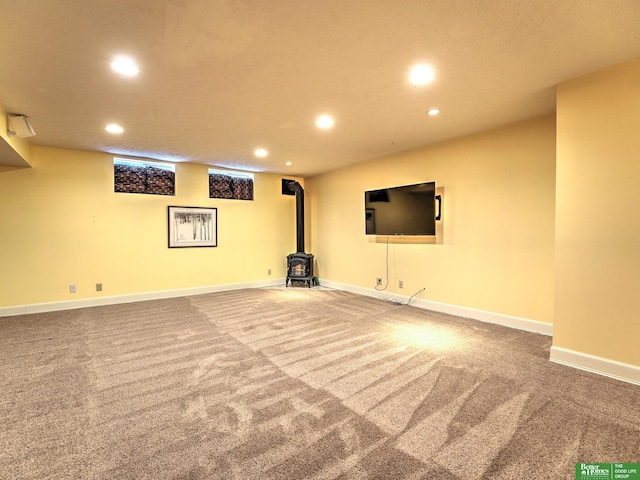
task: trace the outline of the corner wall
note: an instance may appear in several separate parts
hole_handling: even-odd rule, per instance
[[[281,176],[255,174],[254,201],[222,200],[208,198],[208,166],[182,163],[176,164],[176,196],[166,196],[114,193],[112,155],[33,146],[31,154],[32,168],[4,172],[0,177],[0,307],[75,300],[282,278],[286,277],[286,255],[295,250],[295,203],[293,197],[281,195]],[[167,248],[167,209],[168,205],[218,207],[218,248]],[[77,294],[68,293],[72,283],[77,285]],[[95,283],[103,283],[103,292],[96,292]]]
[[[640,296],[638,291],[640,263],[640,59],[571,80],[559,85],[557,95],[557,196],[556,219],[556,298],[553,354],[555,349],[562,353],[575,352],[640,367],[640,350],[637,345],[640,334]]]
[[[437,244],[417,243],[395,243],[393,237],[388,247],[389,285],[386,292],[409,296],[426,288],[415,298],[553,324],[554,275],[553,270],[555,171],[555,119],[552,115],[362,163],[306,179],[306,191],[311,202],[311,252],[316,256],[319,279],[373,290],[376,277],[386,278],[386,243],[364,233],[364,190],[431,181],[444,188],[442,232]],[[398,281],[403,280],[404,288],[398,289]]]

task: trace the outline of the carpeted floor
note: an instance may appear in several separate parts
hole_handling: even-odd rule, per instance
[[[549,337],[330,290],[294,288],[286,289],[256,289],[0,319],[0,479],[56,478],[91,479],[408,479],[465,480],[490,479],[573,479],[575,462],[640,462],[640,387],[549,363]]]

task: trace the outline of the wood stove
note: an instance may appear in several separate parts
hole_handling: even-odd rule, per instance
[[[312,254],[302,253],[294,253],[287,256],[287,271],[286,286],[288,286],[289,282],[301,282],[308,283],[308,287],[311,288],[313,281],[313,260],[314,256]]]
[[[289,282],[304,282],[311,288],[314,281],[314,256],[304,252],[304,191],[301,186],[297,181],[282,179],[282,194],[296,195],[296,228],[297,252],[287,256],[287,274],[285,287],[289,287]]]

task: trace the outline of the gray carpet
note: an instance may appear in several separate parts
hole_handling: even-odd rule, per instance
[[[463,480],[496,479],[573,479],[575,462],[640,462],[640,387],[550,363],[548,337],[331,290],[294,288],[247,290],[0,319],[0,479],[84,478],[89,479],[412,479]]]

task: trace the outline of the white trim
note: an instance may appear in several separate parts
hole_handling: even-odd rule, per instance
[[[608,359],[570,350],[555,346],[552,346],[550,350],[550,361],[559,364],[571,367],[612,378],[634,384],[640,385],[640,367]]]
[[[74,300],[26,305],[7,307],[0,307],[0,317],[65,310],[126,303],[171,298],[251,288],[257,288],[284,285],[285,277],[267,280],[197,287],[122,295],[90,298]]]
[[[521,330],[552,336],[553,334],[553,325],[547,323],[491,312],[426,300],[418,299],[411,302],[412,306],[425,309],[500,325]],[[382,298],[393,301],[403,303],[407,303],[411,297],[341,283],[327,280],[321,280],[321,285],[328,287],[377,298]]]
[[[175,173],[175,164],[167,162],[161,162],[145,160],[124,158],[120,157],[114,157],[114,165],[122,165],[138,167],[146,167],[148,166],[157,168]]]
[[[213,168],[208,168],[208,174],[210,175],[215,174],[228,176],[236,178],[246,178],[254,180],[254,174],[250,172],[246,172],[233,170],[225,170]]]
[[[1,307],[0,310],[0,317],[7,316],[13,316],[26,314],[26,306],[15,306],[11,307]]]

